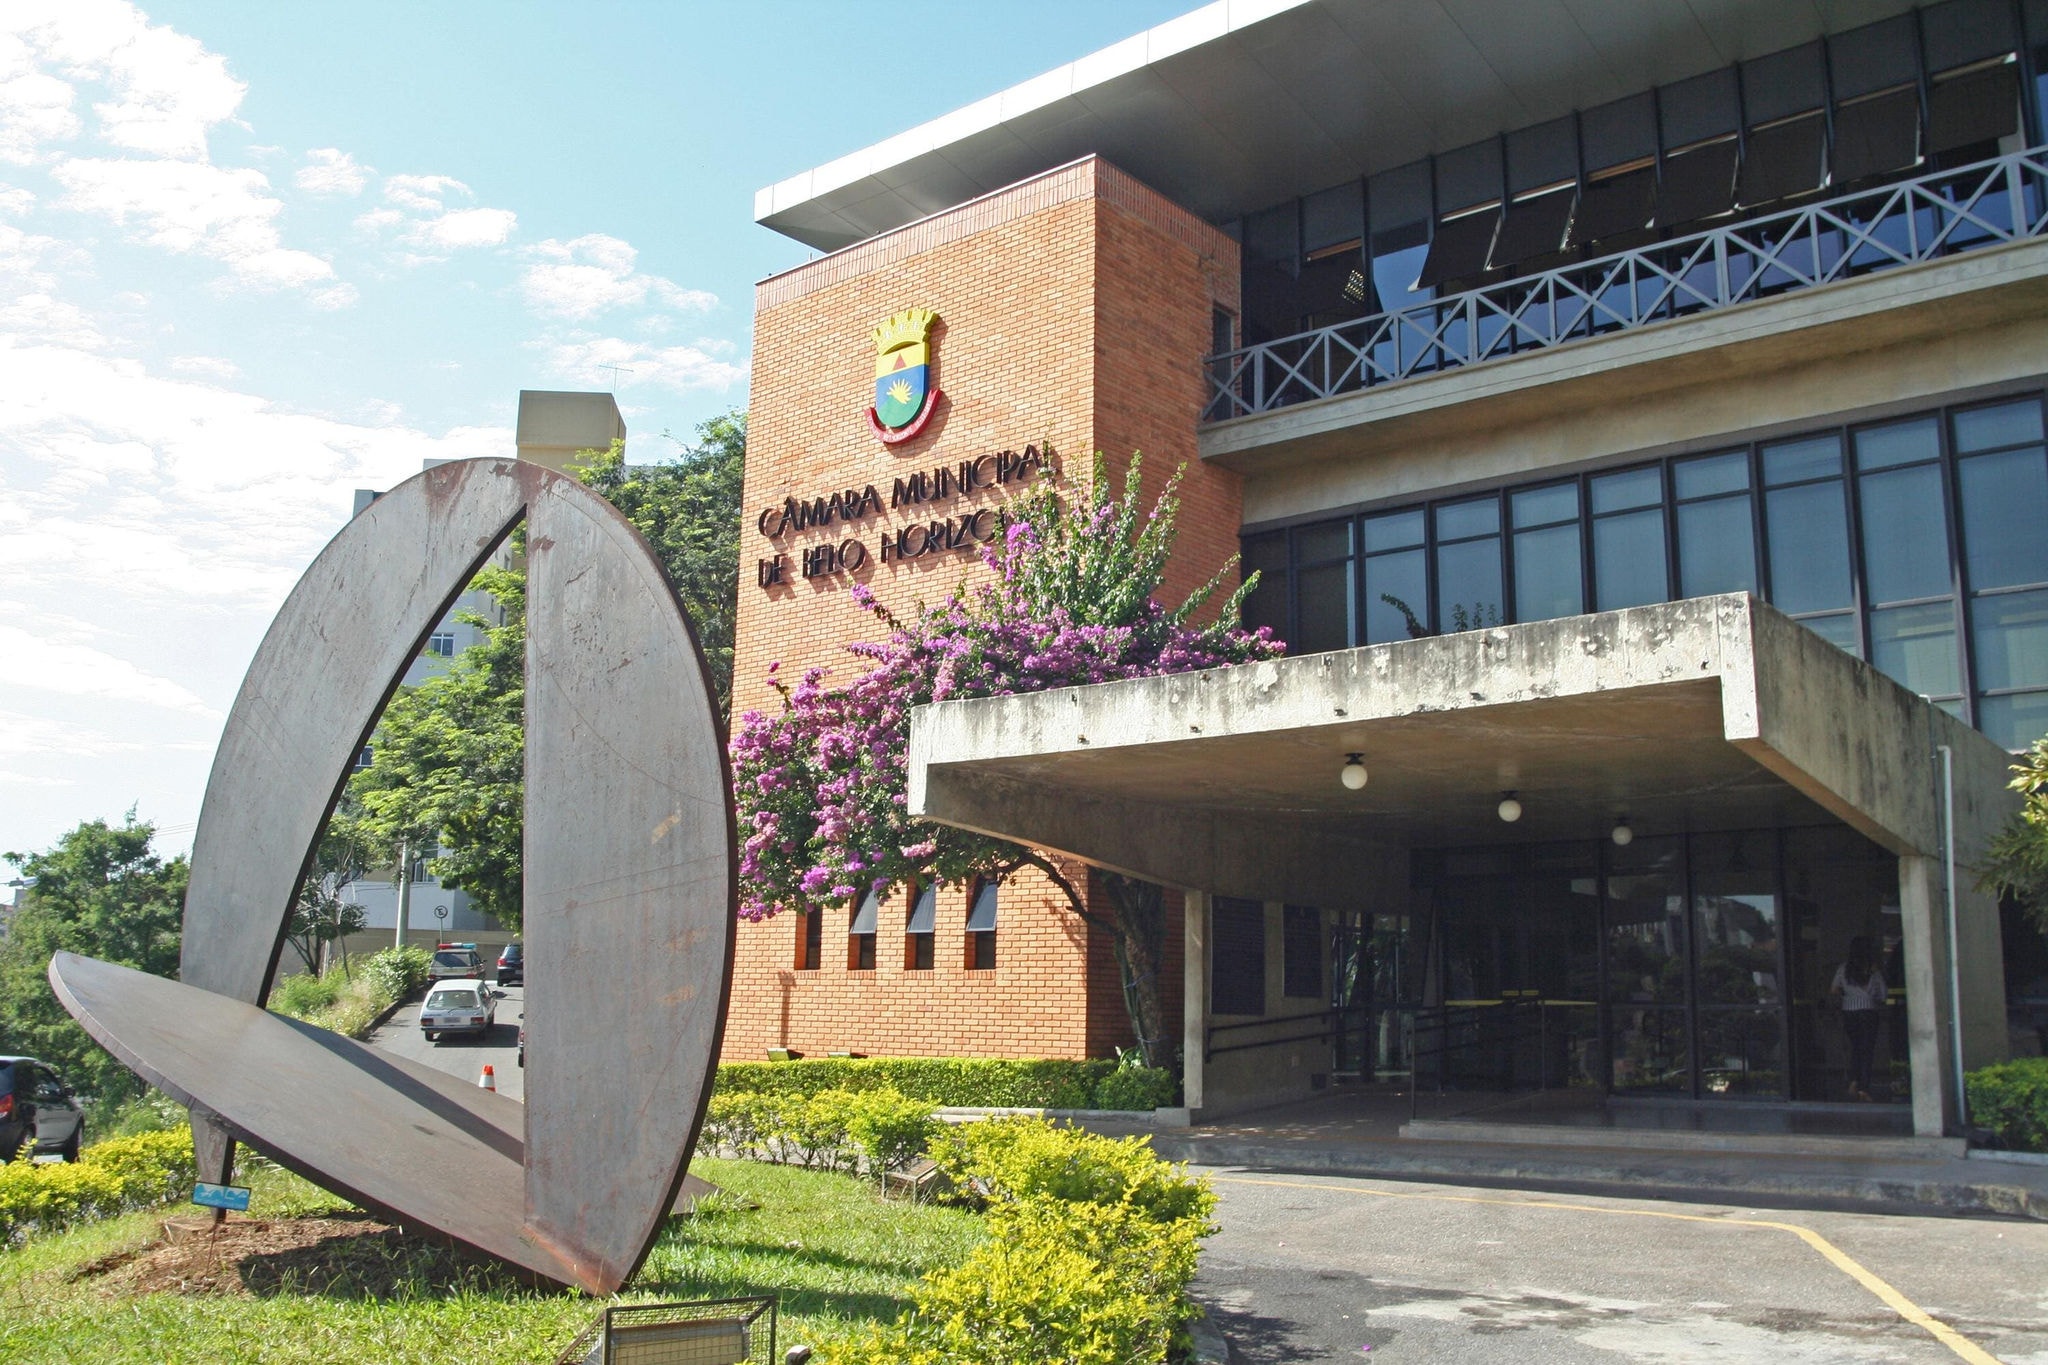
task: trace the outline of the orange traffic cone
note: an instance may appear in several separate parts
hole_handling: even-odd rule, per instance
[[[479,1087],[485,1090],[496,1092],[497,1088],[493,1066],[488,1063],[483,1065],[481,1076],[478,1083]]]

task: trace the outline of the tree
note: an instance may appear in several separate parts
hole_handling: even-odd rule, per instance
[[[380,862],[395,863],[402,847],[416,857],[433,848],[432,871],[447,885],[467,891],[477,908],[516,932],[521,921],[524,766],[524,573],[489,567],[471,585],[492,595],[504,614],[501,623],[467,612],[458,617],[481,630],[484,638],[456,656],[446,670],[394,695],[380,720],[369,765],[351,778],[347,795],[361,806],[354,832]]]
[[[673,462],[646,466],[626,466],[621,441],[575,469],[579,477],[631,520],[654,547],[687,610],[712,675],[721,717],[729,709],[737,599],[742,491],[747,415],[734,411],[699,425],[696,446],[676,441],[682,452]]]
[[[1067,503],[1051,483],[1008,508],[998,546],[983,551],[995,579],[898,620],[861,584],[854,598],[890,628],[886,642],[849,645],[866,670],[842,687],[827,687],[825,668],[810,668],[793,687],[778,681],[785,705],[778,715],[750,711],[740,718],[731,744],[742,847],[742,916],[757,921],[785,911],[811,913],[893,885],[1000,881],[1033,866],[1060,888],[1072,912],[1109,933],[1122,971],[1127,1006],[1148,1063],[1162,1064],[1167,1054],[1158,972],[1164,937],[1158,886],[1103,875],[1108,914],[1098,912],[1058,862],[1041,850],[906,816],[909,715],[915,705],[1178,672],[1277,656],[1282,648],[1267,631],[1247,632],[1238,625],[1239,608],[1256,575],[1224,599],[1212,624],[1194,625],[1236,560],[1172,610],[1154,600],[1173,547],[1178,472],[1149,512],[1140,503],[1140,461],[1134,457],[1118,498],[1098,456],[1087,498]]]
[[[2022,805],[1990,843],[1978,879],[1980,889],[2016,900],[2041,932],[2048,935],[2048,737],[2036,740],[2011,770],[2015,775],[2008,787],[2022,795]]]
[[[377,846],[364,825],[360,804],[351,790],[327,822],[310,871],[295,897],[285,936],[311,973],[319,972],[322,948],[366,927],[362,906],[343,900],[341,891],[374,868]]]
[[[152,850],[154,825],[136,821],[132,809],[118,826],[97,819],[81,823],[45,852],[4,854],[33,884],[12,920],[10,936],[0,947],[0,1051],[34,1055],[64,1069],[79,1088],[93,1095],[115,1097],[140,1092],[140,1081],[94,1042],[60,1005],[47,981],[46,970],[53,952],[69,951],[168,977],[177,976],[188,866],[183,856],[163,861]]]

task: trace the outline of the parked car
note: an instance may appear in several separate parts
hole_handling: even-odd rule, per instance
[[[497,960],[497,981],[499,985],[514,984],[523,984],[523,944],[517,941],[506,944]]]
[[[452,979],[439,982],[430,988],[420,1013],[420,1025],[427,1041],[436,1042],[442,1034],[464,1033],[487,1037],[494,1023],[497,995],[482,981]]]
[[[518,1034],[517,1057],[517,1066],[523,1069],[526,1046],[526,1030],[524,1024],[524,1014],[520,1013],[519,1018],[520,1024]]]
[[[446,942],[437,944],[429,974],[429,986],[445,979],[471,979],[482,982],[486,975],[483,961],[474,943]]]
[[[12,1160],[25,1142],[33,1142],[36,1153],[56,1154],[66,1161],[77,1161],[84,1131],[83,1114],[72,1090],[56,1070],[32,1057],[0,1057],[0,1159]]]

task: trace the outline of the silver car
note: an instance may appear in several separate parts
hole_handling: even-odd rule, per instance
[[[420,1025],[428,1042],[436,1042],[442,1034],[467,1033],[487,1037],[495,1021],[495,1010],[498,994],[484,982],[468,980],[444,980],[431,987],[420,1012]]]

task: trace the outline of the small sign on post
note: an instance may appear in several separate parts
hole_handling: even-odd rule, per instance
[[[190,1201],[197,1205],[223,1210],[246,1211],[250,1207],[251,1188],[200,1182],[195,1185]]]

